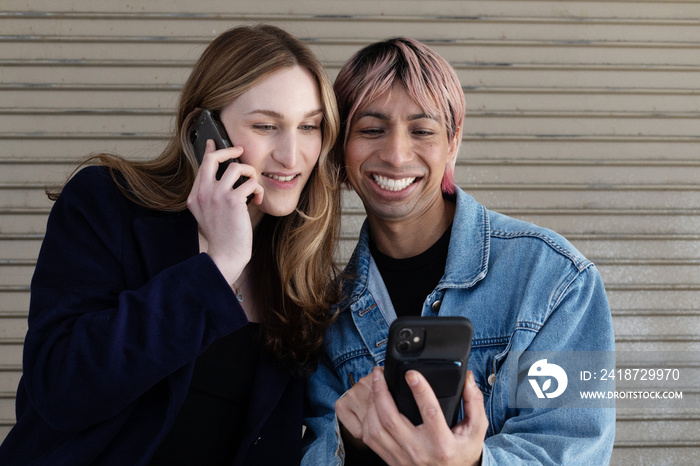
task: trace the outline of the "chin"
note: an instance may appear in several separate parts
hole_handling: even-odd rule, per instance
[[[297,206],[293,206],[289,208],[279,207],[281,206],[276,206],[273,208],[260,208],[265,214],[270,215],[276,217],[283,217],[289,215],[295,211],[296,207]]]
[[[266,214],[277,217],[281,217],[288,216],[296,210],[298,206],[301,194],[293,191],[280,192],[276,190],[266,190],[262,205],[258,208]]]

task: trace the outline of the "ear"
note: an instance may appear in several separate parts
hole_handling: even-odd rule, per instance
[[[459,148],[461,140],[461,128],[458,128],[454,137],[450,142],[448,148],[448,159],[446,163],[445,170],[441,184],[441,189],[443,193],[450,194],[454,194],[456,191],[456,186],[454,180],[454,171]]]
[[[454,171],[462,138],[462,127],[458,127],[454,136],[452,140],[450,141],[448,150],[449,154],[448,164]]]

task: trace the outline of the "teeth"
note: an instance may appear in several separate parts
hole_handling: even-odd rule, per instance
[[[375,181],[382,189],[390,191],[400,191],[406,188],[414,182],[416,178],[412,177],[400,179],[391,179],[383,176],[377,175],[373,175],[373,178]]]
[[[265,174],[265,176],[266,176],[273,179],[284,182],[288,182],[295,178],[296,176],[297,175],[284,176],[280,176],[272,174]]]

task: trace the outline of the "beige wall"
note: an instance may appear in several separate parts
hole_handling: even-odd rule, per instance
[[[21,350],[29,298],[29,284],[50,205],[42,193],[45,183],[62,181],[79,157],[94,151],[111,151],[135,158],[157,155],[170,128],[177,96],[191,65],[210,39],[231,26],[251,21],[274,23],[305,39],[321,57],[333,77],[350,54],[373,40],[405,34],[428,42],[454,65],[463,83],[468,105],[463,143],[456,172],[457,183],[492,209],[550,227],[566,236],[599,266],[606,283],[620,351],[682,351],[685,393],[697,397],[700,377],[700,48],[700,4],[695,2],[641,1],[365,1],[163,1],[133,2],[73,0],[3,0],[0,10],[0,440],[14,422],[14,393],[21,371]],[[697,404],[684,410],[636,410],[619,412],[614,464],[687,464],[700,453],[700,408]],[[346,195],[340,263],[348,258],[365,213],[354,195]]]

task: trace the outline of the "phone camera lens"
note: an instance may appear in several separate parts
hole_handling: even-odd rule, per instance
[[[403,340],[398,343],[396,349],[400,352],[406,352],[410,350],[411,346],[410,342],[405,340]]]
[[[399,331],[398,336],[402,339],[409,339],[412,335],[413,333],[411,329],[409,328],[404,328]]]

